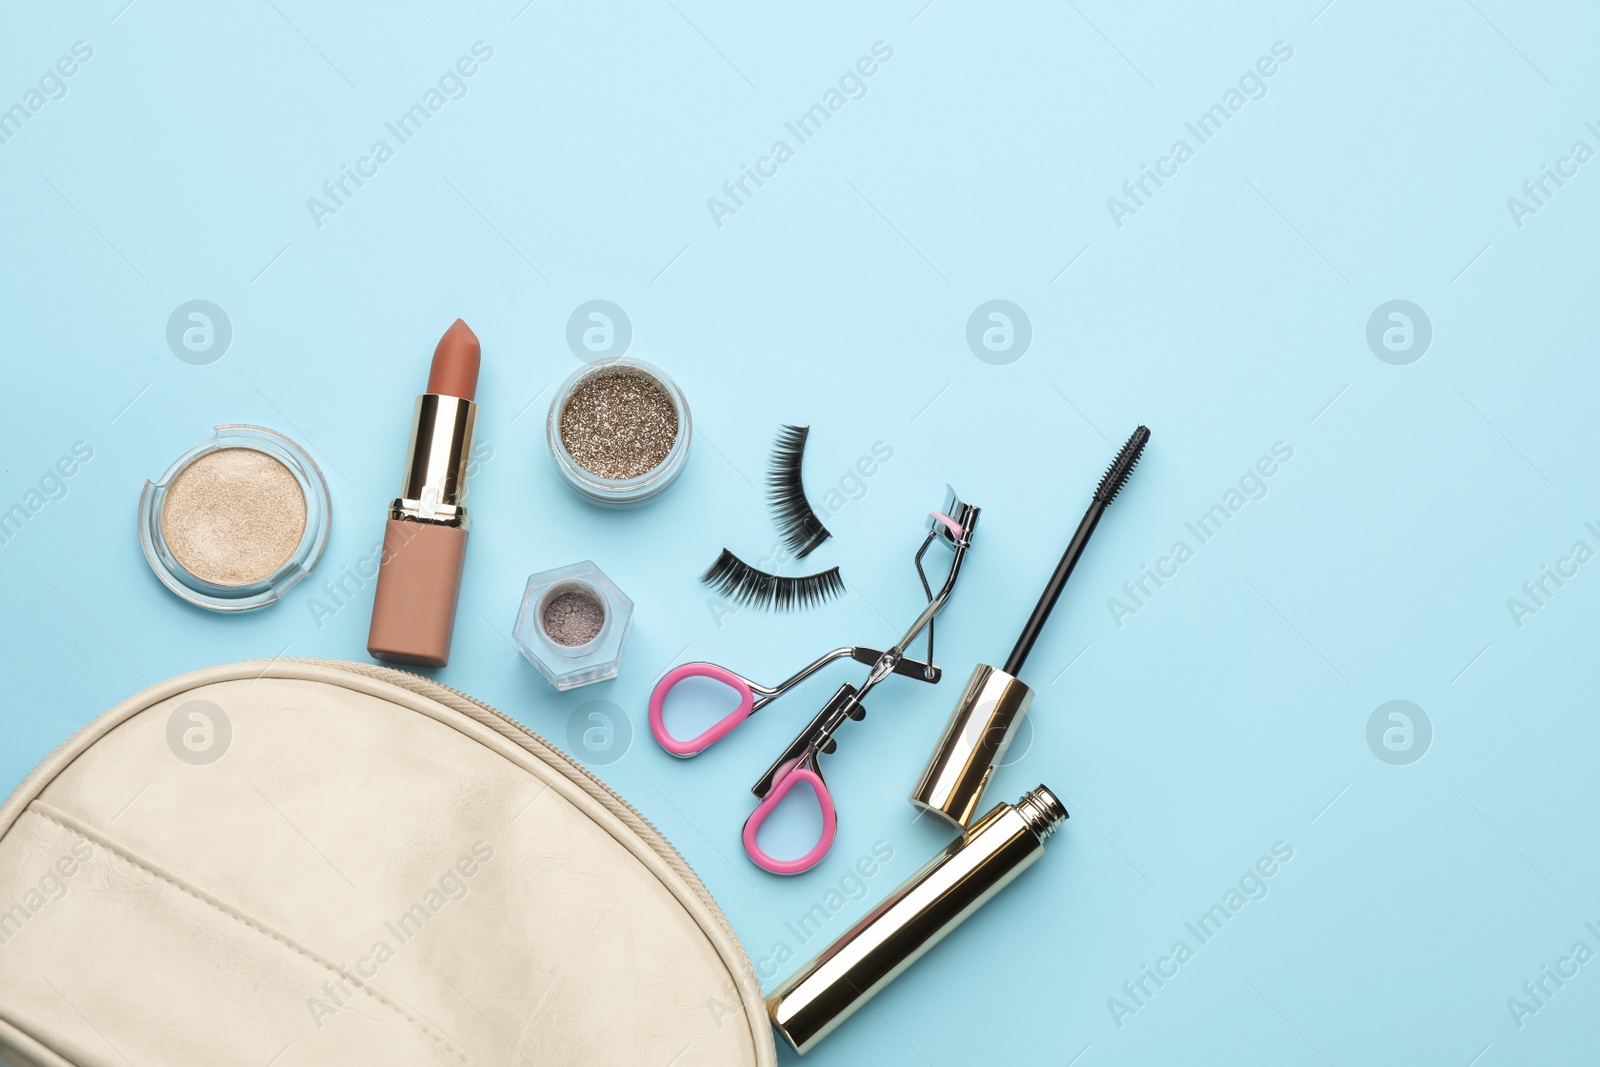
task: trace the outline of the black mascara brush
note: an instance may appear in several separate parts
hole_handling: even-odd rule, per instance
[[[964,828],[977,813],[977,806],[994,768],[998,766],[1034,695],[1017,677],[1105,510],[1129,480],[1151,433],[1141,424],[1122,447],[1097,486],[1089,506],[1021,632],[1002,670],[980,663],[975,668],[910,798],[912,804]]]
[[[1003,669],[1006,673],[1014,676],[1018,674],[1044,626],[1077,562],[1105,511],[1129,479],[1150,437],[1149,429],[1141,425],[1134,432],[1118,453],[1095,489],[1091,503],[1022,631]]]

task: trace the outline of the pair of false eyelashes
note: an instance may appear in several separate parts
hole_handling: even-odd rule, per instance
[[[700,580],[725,598],[747,606],[783,611],[818,605],[840,596],[845,589],[838,566],[814,574],[791,577],[772,574],[750,565],[725,548]],[[802,478],[802,463],[809,427],[784,425],[776,441],[767,478],[767,494],[775,522],[786,547],[798,558],[803,558],[831,536],[806,499]]]

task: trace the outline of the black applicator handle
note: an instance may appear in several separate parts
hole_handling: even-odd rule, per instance
[[[1095,490],[1092,501],[1025,625],[1003,668],[1004,673],[1016,678],[1043,628],[1078,560],[1106,509],[1130,477],[1150,436],[1150,431],[1141,424],[1121,448]]]

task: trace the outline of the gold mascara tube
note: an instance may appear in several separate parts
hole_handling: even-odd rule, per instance
[[[1042,785],[1013,804],[1000,803],[906,881],[824,951],[783,983],[766,1001],[769,1016],[778,1032],[801,1054],[809,1050],[1042,855],[1044,841],[1069,815],[1051,791]]]

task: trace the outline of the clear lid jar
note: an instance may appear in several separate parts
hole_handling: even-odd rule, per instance
[[[660,369],[644,361],[625,357],[612,357],[587,363],[566,379],[557,390],[547,416],[547,442],[556,467],[568,484],[589,500],[605,506],[634,506],[656,497],[676,480],[687,463],[692,435],[692,421],[687,400],[678,385]]]

